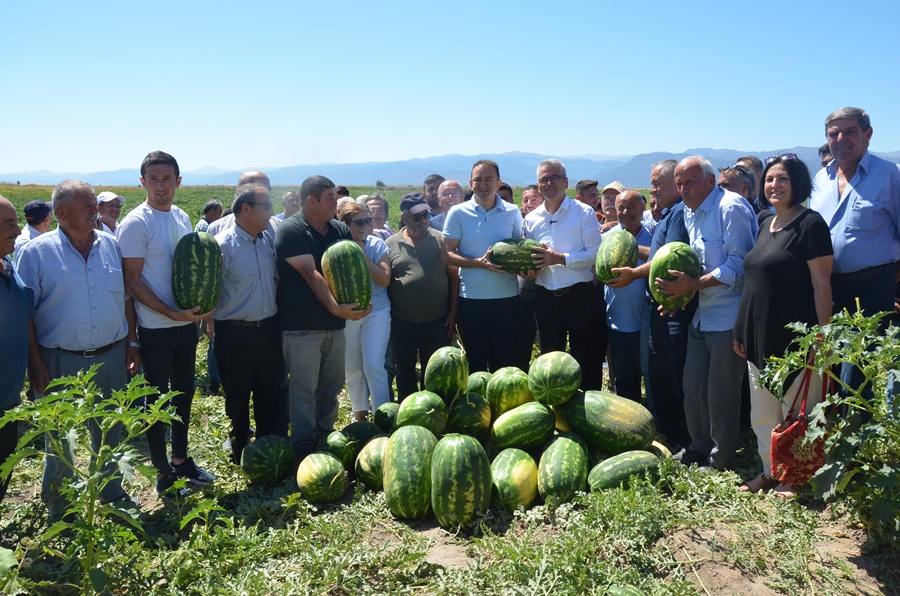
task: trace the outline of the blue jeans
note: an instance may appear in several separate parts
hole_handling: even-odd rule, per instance
[[[608,329],[609,344],[612,350],[612,355],[614,374],[615,391],[618,396],[641,402],[640,367],[640,353],[641,331],[625,332]]]
[[[344,384],[345,362],[345,342],[343,329],[333,330],[295,330],[282,332],[282,343],[283,357],[290,372],[290,398],[291,444],[296,454],[304,455],[313,451],[317,442],[333,431],[338,414],[338,403],[337,396]]]

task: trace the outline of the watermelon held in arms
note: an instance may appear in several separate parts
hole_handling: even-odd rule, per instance
[[[333,296],[338,304],[359,303],[355,310],[364,310],[370,303],[372,292],[372,284],[364,252],[357,243],[351,240],[341,240],[329,246],[324,252],[321,263],[323,276]]]
[[[692,291],[675,298],[670,298],[660,292],[656,285],[656,279],[674,280],[675,276],[667,273],[671,270],[680,271],[694,278],[699,278],[702,273],[702,266],[699,258],[693,248],[683,242],[671,242],[664,245],[655,253],[650,265],[649,278],[649,287],[654,300],[668,310],[677,310],[686,306],[693,298],[696,292]]]
[[[604,283],[616,276],[610,269],[625,267],[636,267],[638,262],[638,245],[635,237],[628,230],[621,229],[609,233],[603,238],[596,257],[595,266],[596,275],[600,281]]]
[[[492,247],[491,262],[499,267],[506,273],[517,274],[536,270],[532,255],[532,248],[541,247],[541,243],[533,239],[517,238],[509,238],[495,243]]]
[[[245,447],[241,454],[240,466],[242,471],[251,483],[268,484],[279,483],[289,476],[295,464],[293,451],[287,440],[277,435],[267,435],[254,440]]]
[[[199,306],[201,314],[208,312],[217,306],[222,285],[223,265],[221,250],[214,236],[205,232],[190,232],[179,240],[174,251],[171,280],[174,299],[179,308],[186,310]]]
[[[491,496],[491,470],[489,461],[481,444],[473,437],[467,435],[451,434],[441,439],[434,449],[431,460],[431,505],[438,522],[445,527],[453,527],[468,524],[477,514],[485,512],[489,508]]]
[[[301,495],[312,503],[329,503],[335,501],[341,497],[349,484],[347,472],[339,459],[330,453],[316,452],[307,456],[300,464],[297,471],[297,482]]]
[[[440,396],[448,406],[459,395],[466,395],[469,373],[468,362],[460,349],[452,346],[445,346],[435,351],[429,359],[424,374],[424,382],[426,390],[433,392]]]
[[[528,388],[534,399],[549,406],[553,406],[565,403],[578,391],[582,378],[581,368],[575,358],[566,352],[556,351],[543,354],[534,360],[529,369],[528,376]]]

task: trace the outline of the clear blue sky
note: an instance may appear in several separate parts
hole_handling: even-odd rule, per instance
[[[186,171],[209,165],[230,169],[330,162],[382,161],[439,155],[523,151],[548,155],[627,154],[705,147],[761,150],[824,143],[823,120],[830,111],[849,104],[869,110],[874,127],[873,150],[900,150],[900,5],[897,1],[745,2],[532,2],[528,1],[382,2],[227,2],[34,2],[10,0],[0,3],[0,172],[46,169],[83,172],[137,167],[146,152],[159,148],[174,154]]]

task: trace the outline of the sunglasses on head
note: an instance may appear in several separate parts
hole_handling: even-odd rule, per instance
[[[370,217],[363,219],[357,219],[351,220],[351,224],[352,223],[359,227],[363,227],[368,225],[372,223],[372,219],[373,218]]]
[[[764,163],[767,166],[772,162],[779,159],[782,161],[800,161],[798,156],[794,153],[784,153],[786,154],[774,155],[767,158]]]

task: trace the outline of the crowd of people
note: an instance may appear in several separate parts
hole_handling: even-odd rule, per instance
[[[177,307],[170,285],[174,250],[179,239],[192,231],[190,217],[173,202],[182,179],[176,159],[158,150],[147,155],[140,168],[147,199],[118,221],[124,198],[72,179],[54,188],[51,205],[37,200],[25,206],[26,230],[20,232],[14,206],[0,196],[0,254],[2,262],[0,413],[18,405],[25,374],[37,400],[50,381],[102,363],[95,383],[106,394],[122,388],[140,370],[161,395],[178,391],[171,403],[179,419],[168,428],[160,423],[146,433],[150,459],[157,471],[156,492],[164,498],[179,494],[177,479],[204,486],[216,478],[191,458],[188,444],[199,333],[210,336],[210,381],[224,390],[231,458],[236,464],[253,434],[288,436],[299,462],[334,428],[338,413],[338,392],[346,385],[355,420],[363,420],[382,404],[424,389],[421,372],[436,349],[458,342],[465,349],[471,372],[515,366],[527,371],[536,340],[541,353],[567,349],[582,367],[582,389],[604,389],[604,359],[609,359],[608,385],[622,397],[645,401],[680,462],[708,472],[733,468],[738,445],[743,383],[749,383],[752,426],[757,435],[764,472],[740,488],[792,497],[795,487],[770,479],[768,449],[772,428],[783,419],[786,401],[799,391],[799,380],[786,384],[785,396],[773,396],[758,380],[767,356],[781,355],[794,337],[786,323],[823,324],[837,310],[893,311],[900,254],[900,167],[868,152],[873,129],[865,111],[845,107],[827,116],[821,168],[813,177],[798,156],[745,157],[718,171],[701,155],[655,163],[649,172],[650,198],[617,182],[577,181],[573,200],[565,165],[555,158],[542,161],[518,208],[496,162],[481,159],[472,165],[468,194],[460,182],[429,175],[421,193],[408,193],[400,202],[400,230],[389,229],[389,201],[377,194],[357,197],[323,176],[313,176],[282,196],[282,212],[275,216],[269,178],[258,170],[241,175],[230,208],[211,200],[194,230],[210,232],[220,245],[225,270],[218,306],[210,313]],[[366,255],[373,299],[365,308],[336,302],[323,276],[321,260],[326,248],[341,240],[356,241]],[[598,249],[609,233],[630,232],[640,249],[638,266],[618,268],[606,284],[598,283],[593,267]],[[672,269],[672,279],[650,279],[650,265],[661,247],[676,240],[691,245],[703,265],[699,278]],[[516,275],[505,272],[491,261],[493,243],[520,236],[538,241],[531,268]],[[66,510],[58,486],[72,472],[47,451],[41,494],[52,519]],[[649,284],[673,298],[697,292],[685,308],[670,313],[652,299]],[[0,429],[0,462],[15,448],[18,428],[9,424]],[[105,501],[132,500],[116,480],[101,495]],[[859,385],[859,372],[848,367],[841,376]],[[809,410],[822,395],[819,387],[810,390]],[[101,440],[97,427],[90,427],[95,444]]]

